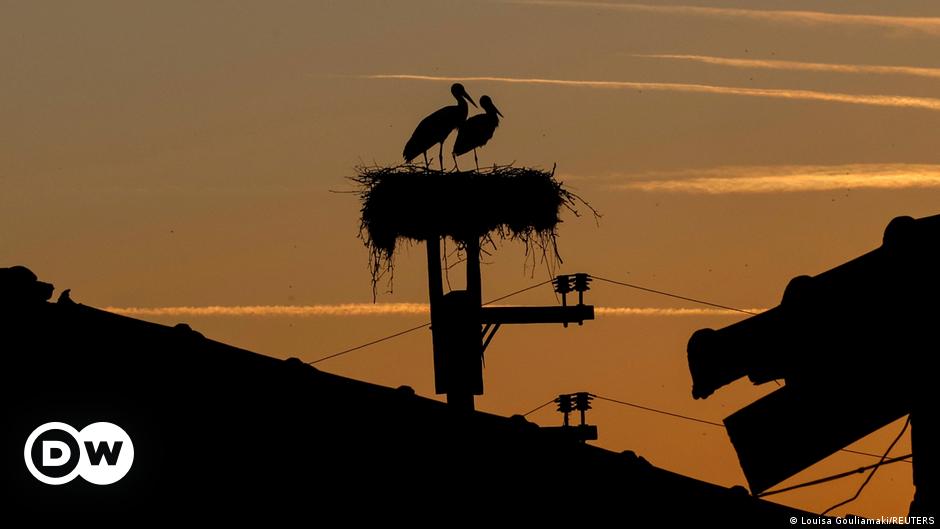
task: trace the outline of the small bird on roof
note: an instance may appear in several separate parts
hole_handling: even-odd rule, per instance
[[[453,151],[455,168],[457,164],[457,156],[461,155],[473,150],[475,163],[479,172],[479,167],[476,149],[485,145],[492,137],[499,124],[499,117],[504,117],[493,103],[489,96],[485,95],[480,98],[480,105],[486,112],[476,115],[465,121],[459,128]]]
[[[403,156],[406,163],[410,162],[420,154],[424,154],[425,164],[429,168],[427,150],[440,143],[439,156],[440,167],[443,172],[443,144],[450,133],[466,121],[468,112],[467,101],[477,107],[461,83],[454,83],[451,87],[451,93],[457,101],[457,105],[444,107],[429,115],[420,122],[404,147]]]

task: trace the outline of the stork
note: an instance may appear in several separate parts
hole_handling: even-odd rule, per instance
[[[427,150],[436,144],[440,144],[439,161],[443,172],[443,143],[452,131],[458,128],[466,121],[468,112],[467,100],[476,107],[476,105],[461,83],[456,83],[451,86],[451,93],[457,101],[457,105],[444,107],[429,115],[420,122],[404,147],[403,156],[406,162],[410,162],[420,154],[424,154],[425,164],[428,168]]]
[[[479,172],[479,168],[476,149],[485,145],[492,137],[499,123],[499,117],[504,117],[493,103],[489,96],[485,95],[480,98],[480,105],[486,112],[476,115],[465,121],[459,128],[453,151],[455,168],[457,164],[457,156],[461,155],[473,150],[475,163]]]

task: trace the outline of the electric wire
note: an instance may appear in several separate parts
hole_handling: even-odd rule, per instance
[[[769,491],[755,495],[758,497],[764,497],[800,489],[833,481],[871,470],[882,466],[899,462],[909,462],[913,455],[911,453],[901,456],[887,459],[878,463],[858,468],[854,470],[844,472],[779,489]],[[831,508],[824,511],[823,515],[833,509]]]
[[[878,457],[880,462],[850,471],[840,473],[780,489],[768,491],[755,496],[761,497],[783,493],[840,479],[856,474],[871,471],[853,496],[823,511],[822,516],[857,499],[873,478],[878,469],[882,466],[903,461],[910,463],[913,454],[892,458],[887,458],[890,452],[905,433],[910,423],[910,417],[908,417],[901,431],[882,456],[852,449],[840,449],[844,452],[871,457]],[[755,312],[647,287],[594,275],[589,276],[595,280],[698,304],[755,316]],[[596,399],[671,417],[716,427],[725,428],[724,424],[655,408],[596,394],[590,394]],[[423,324],[394,333],[369,342],[333,353],[306,363],[312,365],[362,349],[430,326],[430,321]],[[493,299],[482,305],[488,305],[545,285],[551,283],[550,279]],[[556,399],[551,399],[521,415],[526,417],[553,403]]]
[[[591,278],[601,281],[647,292],[708,306],[752,315],[757,314],[750,311],[677,294],[651,288],[635,284],[614,280],[590,274]],[[312,365],[356,351],[421,329],[430,326],[430,321],[419,326],[414,327],[359,345],[330,354],[306,363]],[[541,282],[493,299],[482,304],[487,305],[498,302],[539,287],[552,283],[552,279]]]
[[[527,412],[522,414],[523,417],[526,417],[534,413],[555,402],[555,399],[552,399],[548,401]]]
[[[725,428],[724,424],[675,413],[629,402],[599,395],[591,394],[597,399],[651,412],[677,418],[718,427]]]
[[[312,365],[334,358],[386,341],[424,328],[430,326],[430,322],[426,322],[422,324],[372,341],[321,357],[311,361],[305,362],[309,365]]]
[[[722,428],[727,427],[722,423],[694,417],[631,402],[595,394],[591,393],[591,395],[599,400],[606,401],[641,410],[694,422]],[[839,451],[857,455],[881,459],[882,455],[856,450],[844,448]],[[527,416],[540,410],[555,400],[553,399],[522,415]],[[897,460],[911,463],[905,457],[897,458]]]
[[[882,466],[899,462],[911,463],[912,453],[892,458],[887,458],[890,452],[905,433],[910,423],[910,416],[908,416],[903,428],[887,449],[882,456],[865,452],[848,449],[840,449],[844,452],[878,458],[879,462],[866,466],[775,490],[768,491],[755,495],[755,497],[764,497],[792,491],[841,479],[872,470],[853,496],[825,510],[820,514],[823,516],[835,509],[850,503],[859,497],[861,493],[873,478],[878,469]],[[589,393],[596,399],[613,403],[641,410],[708,425],[725,428],[724,424],[667,411],[622,400]],[[524,417],[536,412],[556,401],[552,399],[525,413]]]
[[[694,298],[668,292],[621,281],[614,280],[594,275],[589,276],[596,280],[647,292],[669,297],[699,304],[716,308],[738,312],[750,315],[757,315],[755,312]]]
[[[837,508],[841,507],[850,503],[857,499],[873,478],[878,469],[884,464],[894,446],[898,443],[910,425],[910,416],[909,414],[901,430],[883,454],[878,464],[872,467],[871,472],[862,483],[853,496],[845,500],[830,507],[821,513],[822,516]]]
[[[400,331],[368,342],[326,355],[305,363],[312,365],[351,353],[382,342],[431,326],[429,321],[423,324]],[[529,286],[496,298],[482,304],[487,305],[510,298],[514,296],[547,284],[552,282],[550,279],[542,282]]]

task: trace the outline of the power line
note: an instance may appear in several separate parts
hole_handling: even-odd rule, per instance
[[[862,492],[873,478],[878,469],[883,465],[889,454],[905,433],[910,424],[910,415],[908,415],[903,427],[897,436],[892,442],[881,457],[881,458],[878,464],[872,467],[872,471],[867,477],[852,497],[830,507],[821,513],[822,516],[837,508],[852,502],[858,498]]]
[[[849,453],[859,455],[876,458],[881,458],[882,456],[878,454],[874,454],[872,453],[844,448],[840,450],[840,451]],[[911,463],[908,459],[903,461],[907,463]]]
[[[754,312],[676,294],[638,285],[591,275],[592,279],[656,294],[692,302],[708,306],[754,315]],[[410,328],[375,340],[321,357],[307,363],[312,365],[356,351],[421,329],[429,326],[431,322],[427,322],[422,325]],[[498,302],[539,287],[551,283],[552,278],[493,299],[482,304],[487,305]],[[695,418],[689,418],[694,421],[709,423]]]
[[[540,410],[545,407],[555,402],[555,399],[552,399],[548,401],[529,411],[521,415],[525,417]]]
[[[718,427],[725,428],[724,424],[697,418],[671,412],[620,400],[594,394],[592,394],[595,398],[630,407],[655,413],[682,419]]]
[[[552,283],[553,279],[549,279],[540,283],[527,287],[483,303],[483,305],[488,305],[508,298],[519,294],[536,288],[547,284]]]
[[[723,423],[702,419],[681,414],[634,403],[622,400],[603,396],[591,393],[591,395],[598,399],[614,403],[641,410],[681,419],[695,422],[722,428],[727,428]],[[844,448],[839,451],[853,454],[882,459],[882,455]],[[555,400],[552,400],[522,415],[527,416],[540,410]],[[911,463],[904,458],[898,458],[899,461],[903,461]]]
[[[591,275],[596,280],[656,294],[683,300],[717,308],[738,312],[750,315],[756,315],[755,312],[738,308],[680,295],[634,284]],[[614,400],[594,395],[599,399],[608,400],[636,408],[690,420],[706,424],[723,427],[724,425],[710,421],[689,417],[660,410],[649,408],[631,403]],[[841,451],[854,454],[883,459],[883,457],[876,454],[844,448],[839,451]],[[911,462],[903,458],[897,458],[900,461]]]
[[[910,463],[913,454],[887,459],[888,455],[906,431],[910,423],[909,415],[904,426],[887,450],[880,456],[864,452],[847,449],[840,450],[850,453],[880,458],[879,462],[874,464],[807,482],[759,494],[755,497],[761,497],[778,494],[829,482],[871,470],[871,472],[853,496],[827,509],[821,513],[821,517],[837,508],[852,502],[859,497],[861,493],[872,479],[878,468],[885,465],[903,461]],[[642,410],[717,427],[726,428],[724,424],[688,416],[599,395],[591,394],[594,398]],[[543,408],[554,401],[553,399],[524,414],[525,417]]]
[[[882,456],[865,452],[842,448],[841,451],[854,454],[880,458],[878,463],[827,477],[757,495],[759,497],[777,494],[824,483],[872,470],[853,496],[823,511],[822,516],[857,499],[881,466],[902,461],[909,461],[913,454],[888,459],[888,455],[906,431],[910,423],[909,415],[903,428]],[[693,298],[629,283],[591,275],[593,279],[638,290],[708,306],[755,316],[755,312]],[[722,428],[726,428],[724,424],[658,409],[600,395],[592,394],[597,399],[641,410],[708,425]],[[430,326],[430,321],[420,325],[353,347],[307,362],[311,365],[344,355]],[[539,287],[552,282],[550,279],[488,301],[482,305],[488,305]],[[530,415],[553,403],[556,399],[552,399],[523,414],[523,417]]]
[[[659,290],[646,287],[634,284],[605,278],[594,275],[591,275],[592,278],[597,280],[634,289],[669,297],[708,306],[742,313],[750,315],[756,315],[755,312],[710,302]]]
[[[312,365],[356,351],[418,330],[429,327],[431,322],[426,322],[421,325],[400,331],[369,342],[336,352],[311,361],[307,362],[308,365]],[[488,305],[511,297],[544,285],[552,282],[548,280],[507,294],[486,302],[482,305]]]
[[[307,362],[308,365],[312,365],[356,351],[382,342],[430,326],[430,322],[426,322],[418,326],[407,329],[378,339],[353,347]]]
[[[811,486],[822,484],[865,472],[871,469],[876,469],[882,466],[899,462],[909,462],[913,455],[913,453],[901,456],[884,460],[877,463],[852,470],[787,487],[766,492],[756,495],[758,497],[763,497],[778,494]],[[843,503],[826,510],[821,514],[824,515],[834,508],[848,502]]]
[[[634,284],[591,275],[592,279],[673,298],[722,309],[729,310],[751,315],[755,315],[754,312],[676,294]],[[363,344],[330,354],[306,363],[312,365],[356,351],[418,330],[430,326],[430,321],[419,326],[410,328]],[[482,305],[487,305],[501,301],[553,282],[552,278],[544,281],[487,301]],[[702,421],[692,418],[692,420]]]

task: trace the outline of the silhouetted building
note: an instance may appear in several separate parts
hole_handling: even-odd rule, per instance
[[[789,282],[779,306],[719,330],[703,329],[691,336],[688,351],[694,398],[705,398],[721,387],[745,376],[756,384],[783,379],[787,385],[728,417],[725,423],[753,493],[761,492],[900,417],[911,413],[915,494],[911,509],[914,514],[937,514],[937,418],[935,360],[937,348],[937,301],[940,294],[940,215],[917,219],[902,216],[888,223],[881,247],[816,276],[799,276]]]
[[[575,518],[584,524],[608,520],[627,527],[639,521],[716,523],[743,520],[756,526],[787,524],[790,516],[806,514],[750,497],[745,491],[713,485],[658,468],[630,452],[616,453],[551,434],[520,416],[502,417],[486,413],[451,413],[446,404],[418,396],[409,387],[388,388],[322,372],[296,359],[281,360],[212,341],[183,324],[170,327],[116,315],[71,301],[48,303],[53,289],[22,268],[0,270],[0,335],[3,339],[2,400],[2,458],[0,466],[5,514],[21,509],[35,517],[57,512],[80,521],[79,512],[94,511],[112,517],[116,510],[130,511],[147,519],[181,516],[192,510],[222,518],[238,518],[247,514],[290,515],[315,526],[323,520],[436,521],[447,528],[487,517],[495,524],[509,517],[533,521]],[[79,427],[102,420],[121,425],[133,441],[136,456],[129,474],[113,485],[91,485],[80,478],[64,485],[44,485],[31,476],[24,464],[24,442],[36,426],[53,420]]]

